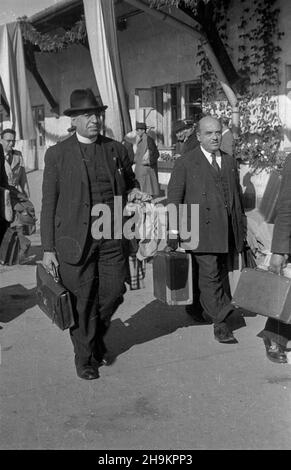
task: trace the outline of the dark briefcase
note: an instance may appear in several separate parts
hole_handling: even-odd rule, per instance
[[[20,247],[18,235],[17,231],[15,229],[8,227],[3,237],[0,247],[0,263],[7,265],[13,265],[19,263],[19,255]]]
[[[74,317],[73,312],[70,292],[62,285],[57,276],[54,277],[46,271],[42,264],[38,264],[36,272],[37,288],[37,302],[42,311],[62,330],[69,328],[74,326]]]
[[[240,278],[233,296],[232,303],[237,306],[254,313],[272,318],[291,325],[291,279],[284,276],[280,276],[271,272],[263,270],[246,268],[242,270]]]
[[[157,299],[170,305],[185,305],[192,304],[193,300],[192,271],[192,260],[190,254],[180,251],[158,251],[153,259],[153,277],[154,295]]]

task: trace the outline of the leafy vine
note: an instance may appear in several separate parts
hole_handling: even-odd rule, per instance
[[[284,152],[279,150],[282,140],[282,128],[278,114],[279,75],[280,53],[281,49],[279,43],[284,33],[279,31],[278,20],[280,11],[277,6],[278,0],[240,0],[241,14],[238,27],[239,35],[238,56],[239,74],[249,78],[249,84],[246,92],[239,99],[240,121],[240,135],[236,143],[236,155],[242,160],[247,160],[254,169],[270,168],[280,168],[286,156]],[[200,46],[198,54],[202,77],[203,91],[203,110],[219,116],[223,115],[231,117],[231,110],[228,104],[221,96],[217,80],[205,55]],[[215,4],[216,20],[221,39],[228,42],[227,29],[229,21],[228,15],[230,3],[223,0],[217,0]]]

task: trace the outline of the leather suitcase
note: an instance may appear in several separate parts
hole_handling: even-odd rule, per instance
[[[17,231],[9,227],[6,231],[3,237],[0,247],[0,263],[7,265],[13,265],[19,263],[19,252],[20,248],[18,235]]]
[[[37,288],[36,290],[37,302],[42,311],[62,330],[69,328],[75,325],[70,293],[55,276],[55,278],[47,272],[42,264],[38,264],[36,272]]]
[[[159,300],[170,305],[185,305],[192,304],[193,300],[192,273],[192,260],[190,254],[180,251],[158,251],[153,259],[153,284],[154,296]]]
[[[233,304],[248,311],[278,320],[291,325],[291,279],[284,276],[280,276],[271,272],[263,270],[246,268],[242,270],[240,278],[232,299]]]

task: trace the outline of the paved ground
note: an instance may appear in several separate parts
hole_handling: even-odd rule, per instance
[[[72,347],[68,334],[57,329],[39,309],[35,302],[35,265],[0,267],[0,311],[1,377],[0,390],[1,410],[0,449],[64,449],[127,450],[164,449],[168,450],[225,449],[289,449],[291,445],[291,365],[279,365],[269,362],[265,357],[262,342],[256,336],[265,323],[260,316],[246,318],[247,326],[235,332],[239,344],[225,345],[214,342],[212,326],[195,324],[185,313],[183,307],[168,307],[153,299],[151,265],[148,263],[145,288],[138,291],[129,291],[113,320],[111,329],[106,339],[109,348],[118,355],[117,362],[110,367],[100,369],[100,379],[93,381],[83,381],[76,376],[73,361]],[[38,210],[40,205],[39,188],[42,172],[34,172],[29,175],[32,191],[32,199]],[[32,250],[40,260],[39,235],[31,236],[33,244]]]

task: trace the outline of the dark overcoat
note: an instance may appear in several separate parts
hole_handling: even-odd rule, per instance
[[[43,249],[47,251],[56,251],[59,259],[71,264],[78,264],[82,257],[89,232],[91,228],[91,211],[89,181],[85,164],[82,159],[82,153],[76,135],[74,135],[48,149],[45,156],[45,167],[43,176],[41,222],[41,237]],[[104,164],[107,169],[114,195],[122,196],[124,202],[127,191],[139,185],[135,178],[125,147],[120,143],[99,135]]]
[[[200,253],[226,253],[229,251],[228,240],[228,229],[229,219],[222,191],[218,186],[213,175],[213,171],[209,163],[201,150],[199,145],[195,149],[178,158],[172,172],[168,187],[168,204],[172,203],[176,205],[183,204],[188,205],[187,216],[189,228],[191,214],[190,205],[195,204],[199,206],[199,227],[197,227],[198,237],[198,246],[195,240],[182,243],[182,248],[188,249]],[[245,236],[245,217],[241,197],[241,191],[236,160],[232,157],[221,151],[222,162],[228,182],[231,221],[235,242],[236,248],[240,253],[243,248],[243,244]]]

